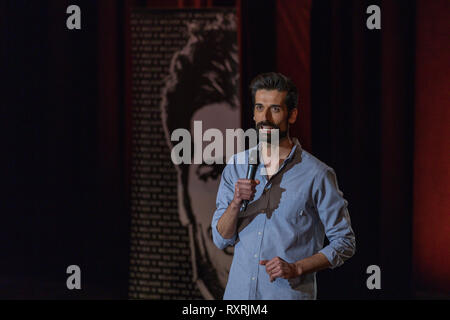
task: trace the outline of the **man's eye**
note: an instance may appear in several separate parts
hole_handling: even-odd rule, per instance
[[[217,180],[219,175],[221,174],[226,164],[225,160],[223,164],[216,164],[210,165],[206,164],[202,164],[196,169],[196,173],[199,179],[205,182],[206,182],[210,179],[213,180]]]
[[[264,107],[260,105],[256,105],[255,108],[257,111],[261,111],[263,108]]]
[[[280,110],[280,107],[276,106],[273,106],[272,109],[274,112],[280,112],[281,108]]]

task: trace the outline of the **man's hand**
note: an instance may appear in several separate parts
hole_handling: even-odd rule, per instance
[[[300,276],[302,272],[295,263],[289,263],[285,261],[279,257],[276,257],[270,260],[261,260],[259,265],[265,265],[266,271],[270,277],[270,282],[273,282],[276,278],[280,278],[289,279],[294,278]]]
[[[234,197],[232,201],[232,202],[235,206],[240,207],[242,203],[243,200],[249,200],[249,201],[253,200],[254,196],[256,192],[256,186],[261,182],[258,180],[240,179],[236,182],[235,187]]]
[[[235,190],[233,199],[224,213],[219,220],[217,226],[218,231],[222,237],[228,239],[234,236],[236,232],[236,227],[241,205],[243,200],[252,200],[256,192],[256,187],[261,181],[257,180],[239,179],[235,185]]]

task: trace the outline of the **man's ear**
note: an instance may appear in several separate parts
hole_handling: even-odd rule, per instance
[[[294,124],[296,122],[298,115],[298,110],[299,109],[296,108],[292,109],[289,113],[289,115],[288,120],[289,124]]]

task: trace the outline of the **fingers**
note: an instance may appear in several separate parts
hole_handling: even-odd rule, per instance
[[[239,184],[246,185],[251,185],[255,186],[261,183],[260,182],[258,179],[254,180],[246,179],[238,179],[237,183]]]
[[[270,263],[266,264],[266,272],[270,274],[271,273],[276,271],[277,270],[281,269],[282,265],[281,263]]]
[[[279,257],[276,257],[272,259],[266,264],[266,269],[271,270],[277,266],[281,266],[285,261]]]
[[[236,187],[236,191],[240,193],[240,194],[251,195],[254,193],[256,193],[256,190],[255,190],[244,188],[237,186]]]
[[[284,277],[284,273],[283,269],[279,266],[277,266],[275,267],[269,271],[266,270],[270,277],[270,282],[273,282],[276,278],[280,277]]]
[[[283,273],[281,269],[280,271],[275,272],[270,275],[270,282],[273,282],[276,278],[283,277]]]
[[[240,179],[236,182],[235,187],[235,193],[237,197],[238,198],[242,200],[253,200],[254,196],[256,192],[256,186],[261,182],[258,180]]]
[[[281,266],[276,266],[271,269],[266,271],[271,275],[272,275],[281,271],[282,270]]]
[[[237,183],[236,186],[237,189],[244,192],[256,192],[256,185],[254,184],[243,184]]]
[[[246,190],[242,190],[238,188],[237,187],[236,192],[237,197],[243,200],[253,200],[254,196],[254,192]]]
[[[265,265],[267,274],[270,276],[270,282],[273,282],[275,279],[280,277],[285,278],[287,275],[288,270],[287,262],[282,259],[278,257],[276,257],[270,260],[261,260],[260,263],[261,265]]]

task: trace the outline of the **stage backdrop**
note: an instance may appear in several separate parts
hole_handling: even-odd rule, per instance
[[[195,120],[202,121],[202,132],[210,128],[218,128],[225,136],[225,128],[240,128],[239,77],[239,53],[237,41],[236,13],[234,9],[218,9],[154,10],[132,9],[129,26],[131,49],[130,55],[132,75],[131,84],[131,232],[129,298],[159,299],[222,298],[233,252],[218,250],[212,242],[210,224],[215,208],[216,193],[224,165],[190,164],[174,165],[171,159],[171,149],[179,142],[170,140],[174,129],[184,129],[194,134],[193,124]],[[201,151],[206,143],[198,144],[192,139],[193,153]]]

